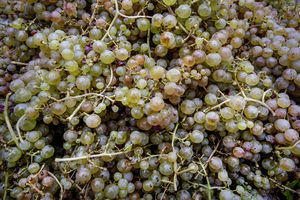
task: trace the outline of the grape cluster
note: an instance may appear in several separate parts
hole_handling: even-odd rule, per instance
[[[211,0],[0,0],[0,195],[2,199],[32,200],[70,199],[179,200],[201,199],[242,200],[300,199],[300,53],[300,9],[297,1]]]

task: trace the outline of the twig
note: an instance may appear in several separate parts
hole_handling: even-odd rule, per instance
[[[104,41],[109,34],[110,29],[111,29],[118,17],[120,13],[119,10],[118,6],[118,2],[117,0],[113,1],[115,2],[115,6],[116,12],[114,17],[105,33],[101,40],[102,41]]]
[[[207,168],[207,166],[213,156],[217,150],[220,144],[221,140],[219,140],[216,146],[213,151],[210,155],[207,161],[206,162],[205,166],[204,164],[205,168]]]
[[[265,95],[270,91],[272,90],[270,89],[268,89],[268,90],[264,92],[262,98],[262,102],[265,103]]]
[[[37,177],[41,172],[44,168],[45,164],[43,164],[39,171],[32,177]]]
[[[260,104],[268,109],[272,114],[274,116],[276,115],[274,111],[265,103],[261,101],[247,97],[247,96],[241,86],[237,80],[236,78],[236,82],[240,90],[242,95],[246,101],[250,101]]]
[[[63,187],[60,182],[54,174],[49,171],[47,171],[49,175],[53,177],[58,184],[61,190],[60,195],[60,200],[64,199],[63,198],[63,195],[64,191]]]
[[[44,196],[44,192],[38,189],[35,185],[31,183],[29,183],[25,184],[31,187],[38,193],[42,196]]]
[[[27,66],[29,64],[25,63],[16,61],[11,61],[11,64],[20,65]]]
[[[14,131],[11,125],[8,114],[8,101],[9,97],[11,94],[12,93],[8,93],[6,96],[5,103],[4,112],[4,116],[6,124],[11,135],[13,140],[18,148],[19,146],[20,148],[18,140]]]
[[[179,123],[177,123],[175,127],[173,132],[172,133],[172,141],[171,145],[172,145],[173,152],[175,152],[175,147],[174,146],[176,135],[177,129],[178,131]]]
[[[110,68],[110,78],[109,82],[99,95],[102,95],[108,88],[108,86],[109,88],[111,84],[113,79],[113,70],[111,66]]]
[[[82,105],[86,100],[85,97],[81,102],[72,113],[67,119],[67,120],[71,121],[72,119],[80,109]]]
[[[60,102],[71,99],[76,99],[84,97],[93,96],[98,97],[96,96],[101,97],[102,97],[107,99],[113,102],[114,102],[114,100],[107,96],[101,94],[95,93],[88,93],[84,94],[75,96],[68,96],[64,98],[60,99],[57,99],[51,96],[49,96],[49,98],[57,102]]]
[[[274,117],[276,114],[267,104],[261,101],[247,97],[245,97],[246,102],[247,101],[250,101],[260,104],[265,107],[271,112]]]
[[[275,149],[280,150],[290,150],[297,146],[300,142],[300,140],[299,140],[292,145],[293,146],[281,147],[275,147]]]
[[[133,19],[142,18],[150,18],[150,19],[153,17],[149,16],[139,15],[133,16],[129,16],[124,14],[120,12],[119,11],[119,15],[125,18]]]
[[[4,188],[3,200],[6,200],[7,195],[8,181],[9,175],[7,171],[5,172],[3,173],[5,173]]]
[[[217,105],[214,106],[210,108],[204,110],[204,112],[208,112],[209,111],[214,110],[221,107],[222,105],[227,103],[231,100],[230,99],[226,99],[226,100]]]
[[[208,198],[208,200],[211,200],[212,199],[211,194],[211,188],[208,176],[206,170],[206,166],[205,168],[201,161],[200,159],[199,162],[199,163],[205,175],[207,183]]]
[[[151,31],[152,30],[148,29],[147,41],[148,49],[148,55],[151,59],[151,52],[150,41],[150,37]]]
[[[130,151],[128,150],[129,151],[119,152],[109,153],[105,153],[90,155],[82,156],[78,157],[64,158],[57,158],[56,157],[55,162],[66,162],[80,160],[91,158],[95,158],[100,157],[111,156],[109,157],[114,156],[121,155],[126,153]]]
[[[294,190],[286,186],[279,183],[275,180],[271,178],[267,178],[278,186],[286,190],[290,191],[299,195],[300,195],[300,192]]]
[[[16,125],[16,129],[20,140],[22,143],[24,141],[22,137],[21,132],[19,126],[20,128],[20,122],[24,119],[26,115],[25,114],[21,116],[18,120]]]
[[[177,174],[178,170],[177,165],[177,161],[174,161],[173,166],[174,170],[174,174],[173,181],[174,190],[177,191]],[[179,125],[179,123],[177,123],[175,127],[173,132],[172,133],[172,144],[171,142],[173,151],[175,154],[175,149],[174,145],[176,136],[176,133],[178,129]]]

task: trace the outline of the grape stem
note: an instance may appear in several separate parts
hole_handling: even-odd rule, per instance
[[[247,97],[244,91],[238,81],[236,79],[236,82],[240,90],[242,95],[246,101],[250,101],[260,104],[268,109],[272,114],[274,116],[276,115],[274,111],[265,103],[262,101],[261,101]]]
[[[150,41],[150,37],[151,31],[152,30],[148,29],[147,41],[148,49],[148,55],[151,59],[151,52]]]
[[[11,94],[12,93],[8,93],[6,96],[5,101],[4,112],[4,116],[6,124],[11,135],[14,142],[15,142],[16,146],[20,148],[18,140],[16,136],[16,134],[13,129],[11,125],[10,120],[8,114],[8,101],[9,97]]]
[[[55,162],[64,162],[73,161],[86,159],[93,158],[101,157],[110,156],[110,157],[113,156],[121,155],[126,153],[130,151],[130,150],[122,152],[107,153],[103,153],[91,155],[82,156],[78,157],[64,158],[57,158],[56,157]]]
[[[209,111],[214,110],[221,107],[222,105],[227,103],[231,100],[230,99],[226,99],[226,100],[217,105],[214,106],[208,109],[205,109],[204,112],[208,112]]]
[[[290,150],[297,146],[300,142],[300,140],[299,140],[292,145],[293,146],[281,147],[275,147],[275,149],[280,150]]]
[[[217,150],[220,144],[221,140],[219,140],[216,146],[213,151],[210,155],[204,166],[205,168],[206,169],[208,165],[208,164]]]
[[[27,66],[29,64],[25,63],[16,61],[11,61],[11,64],[20,65]]]
[[[71,99],[76,99],[84,97],[92,96],[105,98],[111,101],[112,102],[114,102],[114,100],[107,96],[101,94],[95,93],[88,93],[84,94],[75,96],[68,96],[64,98],[60,99],[57,99],[51,96],[49,96],[49,98],[57,102],[60,102]]]
[[[102,91],[100,94],[101,96],[108,88],[108,86],[109,88],[111,84],[113,79],[113,70],[111,66],[110,68],[110,78],[109,82],[106,86]]]
[[[298,192],[290,188],[279,183],[275,180],[271,178],[267,178],[274,183],[279,187],[282,189],[284,189],[290,191],[299,195],[300,195],[300,192]]]
[[[86,100],[85,97],[81,102],[72,113],[67,119],[69,121],[73,120],[72,119],[80,109],[82,105]]]
[[[53,177],[59,186],[61,190],[60,195],[60,200],[64,199],[63,198],[64,191],[63,187],[60,182],[54,174],[49,171],[47,171],[49,175]]]
[[[177,176],[178,172],[177,161],[178,160],[174,161],[173,167],[174,169],[174,173],[173,182],[174,190],[177,191]],[[175,152],[175,147],[174,145],[176,137],[176,133],[178,129],[179,125],[179,123],[177,123],[175,127],[173,132],[172,133],[172,144],[171,142],[172,146],[173,152]]]
[[[9,175],[7,171],[3,173],[6,173],[4,174],[5,176],[4,185],[4,189],[3,200],[6,200],[8,187],[8,183]]]
[[[25,118],[26,115],[25,114],[21,116],[18,120],[16,125],[16,129],[20,140],[22,143],[24,141],[22,137],[20,129],[20,125],[21,121]]]
[[[199,163],[205,175],[205,176],[207,183],[207,187],[206,188],[208,192],[208,200],[211,200],[212,199],[211,194],[211,188],[207,172],[206,173],[206,168],[201,161],[200,159],[199,162]]]
[[[45,195],[43,191],[39,190],[35,185],[29,182],[30,183],[26,183],[26,185],[30,186],[32,188],[38,193],[42,196],[44,196]]]

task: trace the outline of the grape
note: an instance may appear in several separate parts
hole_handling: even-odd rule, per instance
[[[103,191],[104,187],[105,187],[105,183],[103,179],[99,178],[94,178],[96,179],[93,179],[91,183],[91,187],[94,193],[95,192],[99,192]]]
[[[137,27],[142,31],[148,31],[146,30],[150,29],[150,21],[148,19],[144,18],[141,18],[137,20]]]
[[[81,76],[77,77],[76,81],[76,85],[78,89],[83,90],[89,89],[91,84],[90,81],[90,79],[88,77],[84,76]]]
[[[44,158],[46,159],[51,157],[53,156],[55,151],[53,147],[49,145],[45,145],[47,146],[43,147],[43,149],[41,149],[40,155]]]
[[[232,108],[228,107],[225,107],[221,109],[220,112],[221,116],[225,119],[230,119],[234,117],[235,112]]]
[[[218,171],[223,168],[223,164],[221,159],[218,157],[214,157],[216,156],[212,157],[209,163],[209,166],[215,170]]]
[[[169,6],[173,6],[172,5],[176,4],[177,0],[163,0],[163,4],[164,3]]]
[[[201,4],[200,4],[197,11],[200,16],[202,17],[206,17],[210,16],[211,12],[211,8],[205,3]]]
[[[180,107],[182,112],[188,115],[192,114],[192,112],[193,114],[196,108],[196,106],[194,102],[190,100],[186,100],[184,101],[183,101]]]
[[[201,131],[195,130],[192,132],[191,132],[189,137],[191,141],[191,142],[196,143],[201,143],[203,141],[204,137],[203,133]]]
[[[88,182],[91,178],[91,173],[89,169],[84,167],[80,167],[82,168],[79,168],[76,174],[76,182],[81,183],[79,184],[84,184]]]
[[[116,199],[118,196],[119,191],[119,187],[114,184],[110,184],[106,186],[104,190],[104,194],[106,198],[112,199]]]
[[[27,132],[26,135],[26,140],[32,143],[36,142],[42,135],[43,134],[39,131],[29,131],[31,132]]]
[[[207,55],[206,58],[206,62],[209,66],[214,67],[218,66],[221,62],[222,58],[220,55],[221,54],[215,53],[211,53]]]
[[[190,16],[192,11],[190,6],[186,4],[181,4],[175,11],[175,12],[179,17],[184,19],[189,17]]]
[[[229,102],[228,105],[228,106],[237,111],[239,111],[245,108],[246,104],[246,102],[244,98],[240,96],[235,96],[231,97]]]
[[[283,132],[289,129],[290,128],[290,124],[287,120],[283,119],[279,119],[274,122],[274,127],[279,131]]]
[[[14,162],[18,161],[21,157],[22,156],[22,152],[16,147],[12,147],[12,148],[8,150],[7,158],[6,158],[8,162]]]
[[[85,120],[86,125],[90,128],[95,128],[99,126],[101,122],[101,117],[100,119],[99,115],[95,114],[92,114],[88,116]]]
[[[164,161],[166,162],[164,162],[159,165],[159,172],[164,175],[167,176],[171,175],[172,173],[173,175],[173,165],[171,163]]]
[[[296,166],[295,167],[295,163],[292,159],[288,158],[281,158],[279,162],[280,167],[284,170],[287,171],[292,171],[294,170]]]
[[[115,60],[115,55],[112,51],[108,50],[104,50],[100,55],[100,59],[102,63],[106,64],[110,64],[114,62]]]

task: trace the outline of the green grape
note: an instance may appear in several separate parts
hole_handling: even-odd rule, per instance
[[[259,82],[259,77],[255,74],[250,74],[246,76],[245,80],[246,84],[248,84],[250,86],[254,86],[258,84]]]
[[[181,72],[177,69],[174,68],[169,70],[166,72],[166,77],[169,81],[173,82],[177,82],[181,80],[182,76],[181,78]]]
[[[119,187],[114,184],[110,184],[106,186],[104,190],[104,194],[106,198],[111,199],[116,199],[118,198],[119,188]]]
[[[90,132],[85,132],[80,136],[80,140],[83,145],[91,145],[94,141],[94,134]]]
[[[192,11],[190,6],[186,4],[181,4],[175,11],[175,12],[178,16],[179,17],[185,19],[190,17]]]
[[[22,152],[16,147],[13,147],[9,149],[8,152],[7,157],[6,155],[6,160],[9,162],[15,162],[19,160],[22,156]]]
[[[76,83],[76,87],[81,90],[86,90],[90,88],[91,84],[91,83],[90,79],[86,76],[79,76],[78,78],[77,76]]]
[[[294,170],[296,166],[295,167],[295,163],[292,159],[288,158],[281,158],[279,162],[279,166],[285,171],[291,172],[289,171],[294,171]]]
[[[72,50],[68,49],[64,49],[61,53],[62,57],[66,60],[72,60],[74,57],[74,52]]]
[[[99,115],[95,114],[92,114],[88,116],[87,117],[85,120],[86,125],[90,128],[94,128],[98,127],[101,123],[101,119]]]
[[[100,192],[104,190],[105,186],[105,183],[103,179],[101,178],[96,178],[92,180],[91,185],[92,191],[96,193],[96,192]]]
[[[197,11],[201,18],[202,17],[207,17],[211,15],[211,10],[210,6],[205,3],[201,3],[203,4],[200,4]]]
[[[94,40],[93,47],[92,45],[94,51],[98,53],[102,53],[103,51],[107,50],[107,45],[106,43],[102,41],[96,40],[95,42]]]
[[[100,59],[102,63],[106,64],[110,64],[114,62],[115,60],[115,55],[112,51],[108,50],[104,50],[100,55]]]
[[[218,66],[221,62],[222,58],[221,58],[220,54],[216,53],[211,53],[207,55],[206,57],[206,61],[207,65],[210,65],[208,66],[214,67]]]
[[[185,100],[181,103],[180,107],[181,111],[185,114],[189,115],[194,113],[196,109],[196,105],[193,101],[189,100]]]
[[[143,182],[143,189],[147,192],[149,192],[153,190],[154,186],[153,182],[151,180],[147,180]]]
[[[27,141],[31,142],[32,143],[36,142],[42,135],[43,134],[39,131],[29,131],[31,132],[27,132],[25,136]]]
[[[55,151],[53,147],[49,145],[46,145],[46,146],[42,148],[40,154],[42,157],[42,158],[47,159],[53,156],[54,155],[54,151]]]
[[[163,3],[169,6],[172,6],[176,4],[177,0],[163,0]]]
[[[171,175],[172,173],[173,175],[173,165],[170,163],[165,161],[163,162],[159,165],[159,172],[164,175],[167,176]]]
[[[31,163],[28,167],[28,171],[32,174],[34,174],[38,172],[40,168],[40,165],[37,163]]]
[[[176,45],[176,40],[174,34],[170,32],[163,32],[160,37],[160,43],[169,49],[171,49],[175,47]]]
[[[139,30],[144,31],[148,31],[146,30],[150,29],[150,21],[146,18],[138,18],[136,24],[137,22],[137,28],[138,26]]]
[[[217,103],[217,96],[215,94],[209,93],[204,97],[204,102],[208,105],[213,106],[211,105],[216,105]]]
[[[232,119],[234,117],[235,113],[235,112],[232,108],[228,107],[225,107],[221,109],[220,112],[221,116],[225,119]]]
[[[195,130],[191,132],[189,136],[189,140],[190,139],[192,143],[200,143],[202,142],[204,138],[204,134],[200,131],[199,130]]]

